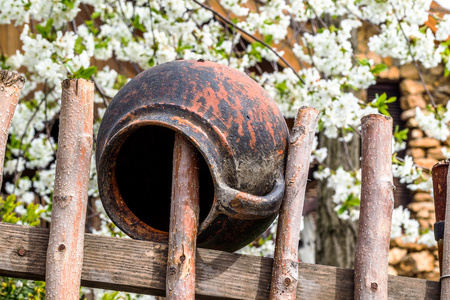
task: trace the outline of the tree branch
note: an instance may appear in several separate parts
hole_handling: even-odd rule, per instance
[[[197,4],[203,8],[211,12],[216,16],[223,20],[224,22],[240,31],[245,34],[249,36],[256,41],[260,43],[271,51],[292,70],[297,77],[303,85],[305,83],[298,73],[287,60],[283,58],[280,54],[278,54],[276,50],[266,43],[260,39],[249,33],[235,24],[231,21],[217,12],[213,9],[195,0],[192,1]]]

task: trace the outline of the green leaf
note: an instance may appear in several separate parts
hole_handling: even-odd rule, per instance
[[[387,65],[383,64],[378,64],[375,66],[370,70],[372,74],[378,74],[388,69]]]
[[[393,164],[401,165],[402,163],[399,159],[398,161],[397,154],[398,153],[394,153],[392,156],[392,160]]]
[[[94,21],[93,23],[93,20],[89,20],[85,21],[86,26],[87,26],[91,33],[93,33],[94,35],[98,35],[96,34],[100,31],[95,27]]]
[[[339,215],[345,212],[348,208],[346,205],[342,205],[339,209],[337,213],[339,214],[337,215]]]
[[[321,120],[319,120],[318,125],[318,131],[321,132],[323,130],[324,126],[324,122]]]
[[[396,125],[394,133],[394,137],[398,142],[402,142],[406,140],[407,140],[408,136],[409,129],[407,128],[400,131],[399,132],[399,127],[400,126]]]
[[[384,102],[386,103],[391,103],[395,102],[397,98],[395,97],[391,97]]]
[[[364,58],[365,59],[360,59],[359,62],[362,66],[366,66],[370,67],[370,63],[369,60],[368,60]]]
[[[146,32],[146,30],[142,23],[140,23],[140,19],[139,15],[136,15],[136,16],[132,22],[132,26],[137,29],[141,31],[142,32]]]
[[[85,49],[86,51],[86,48],[84,44],[83,43],[83,39],[80,35],[76,40],[75,42],[74,49],[77,54],[81,54]]]
[[[385,115],[390,117],[390,115],[388,111],[387,110],[387,106],[385,107],[380,107],[378,108],[381,114]]]
[[[81,71],[80,74],[80,78],[87,79],[88,81],[91,77],[91,76],[97,73],[97,68],[96,66],[92,66],[88,68]]]
[[[350,201],[347,202],[347,205],[350,206],[360,206],[360,202],[361,203],[359,198],[355,197],[352,197]]]
[[[44,37],[46,36],[46,32],[45,29],[42,25],[38,24],[35,27],[38,32]]]
[[[52,27],[53,23],[53,19],[51,18],[46,22],[45,26],[38,24],[35,26],[36,30],[42,35],[42,37],[48,40],[52,40],[53,36],[51,34]]]
[[[27,11],[29,10],[32,4],[33,3],[29,2],[24,5],[24,10]]]
[[[276,84],[275,87],[281,94],[285,94],[287,92],[288,88],[286,82],[287,81],[283,81],[283,82]]]
[[[15,209],[20,203],[16,202],[16,196],[13,194],[6,198],[4,201],[1,197],[0,200],[0,218],[2,222],[16,224],[19,220],[20,219],[16,216]]]
[[[51,18],[49,19],[48,20],[45,26],[45,29],[48,34],[49,35],[50,35],[53,23],[53,19]]]
[[[75,1],[73,0],[61,0],[61,3],[68,7],[70,9],[74,9],[75,5]]]
[[[116,81],[113,86],[113,88],[119,90],[125,85],[127,81],[127,77],[121,74],[118,74],[116,80]]]
[[[97,68],[96,66],[92,66],[86,69],[83,67],[82,67],[71,75],[72,76],[67,76],[70,78],[82,78],[88,80],[90,80],[91,76],[97,73]]]
[[[271,45],[273,40],[273,36],[271,35],[266,35],[264,38],[265,43],[269,45]]]
[[[93,20],[98,18],[99,16],[100,18],[101,13],[99,12],[93,12],[91,15],[91,19]]]
[[[155,61],[154,57],[151,57],[148,61],[148,63],[149,67],[153,67],[155,65]]]

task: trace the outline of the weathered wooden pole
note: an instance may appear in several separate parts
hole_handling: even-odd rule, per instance
[[[295,299],[296,295],[298,278],[298,249],[300,229],[303,208],[312,147],[319,113],[316,109],[308,107],[301,107],[298,112],[290,138],[286,172],[286,186],[284,198],[280,210],[278,223],[274,261],[270,293],[270,299],[284,300]]]
[[[445,224],[446,209],[447,197],[447,178],[448,174],[449,162],[447,161],[441,161],[433,166],[432,171],[434,201],[436,222],[433,229],[438,248],[439,264],[440,270],[440,274],[443,275],[442,269],[443,263],[442,259],[443,257],[443,248]]]
[[[373,114],[362,118],[362,184],[360,214],[358,234],[355,258],[355,283],[354,287],[355,299],[387,299],[388,293],[388,257],[392,214],[394,202],[393,195],[392,156],[392,118],[381,115]]]
[[[199,211],[199,176],[197,150],[188,139],[178,132],[175,136],[173,159],[172,188],[172,195],[170,217],[169,236],[168,257],[166,279],[166,295],[167,299],[195,299],[195,263],[196,241]]]
[[[446,300],[450,299],[450,218],[447,216],[450,216],[450,172],[447,171],[447,175],[446,180],[447,184],[446,195],[445,223],[444,227],[443,250],[442,255],[441,278],[441,299]]]
[[[20,95],[25,82],[25,78],[17,73],[5,70],[0,70],[0,188],[2,185],[3,173],[3,169],[6,145],[10,126]]]
[[[62,89],[59,136],[54,190],[49,241],[46,265],[46,300],[56,299],[72,300],[79,299],[81,271],[83,260],[84,235],[88,187],[93,134],[93,109],[94,87],[93,82],[82,79],[67,79],[62,82]]]

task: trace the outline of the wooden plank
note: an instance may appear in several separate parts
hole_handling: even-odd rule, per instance
[[[23,26],[19,26],[17,27],[12,24],[0,24],[0,55],[2,50],[6,56],[10,56],[16,53],[16,50],[20,50],[22,46],[22,42],[20,39],[20,35],[23,29]]]
[[[82,286],[158,295],[163,295],[165,288],[165,273],[167,257],[167,246],[159,243],[86,234],[82,281]],[[272,259],[198,248],[196,264],[196,298],[201,299],[268,299],[272,264]],[[48,229],[0,223],[0,276],[18,277],[27,279],[44,280],[46,251],[48,240]],[[317,265],[299,263],[299,284],[297,292],[297,299],[353,299],[353,270]],[[396,276],[389,276],[389,299],[439,299],[440,282]],[[25,255],[19,256],[19,249],[25,250]]]

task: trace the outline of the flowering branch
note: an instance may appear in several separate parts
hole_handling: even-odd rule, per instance
[[[395,8],[393,4],[391,3],[392,8],[394,14],[396,18],[401,31],[407,43],[409,52],[416,69],[417,69],[421,82],[428,96],[433,107],[433,109],[437,107],[433,97],[430,92],[426,84],[419,66],[413,54],[411,47],[411,43],[405,32],[401,23],[401,21],[398,16]]]
[[[304,82],[302,78],[298,75],[298,73],[288,61],[279,54],[278,53],[275,49],[260,39],[253,35],[249,33],[245,30],[241,28],[228,19],[217,12],[211,8],[196,0],[191,0],[194,2],[205,9],[211,12],[216,16],[223,20],[224,22],[242,32],[250,37],[264,46],[272,52],[287,66],[292,70],[299,80],[300,82],[304,84]]]

